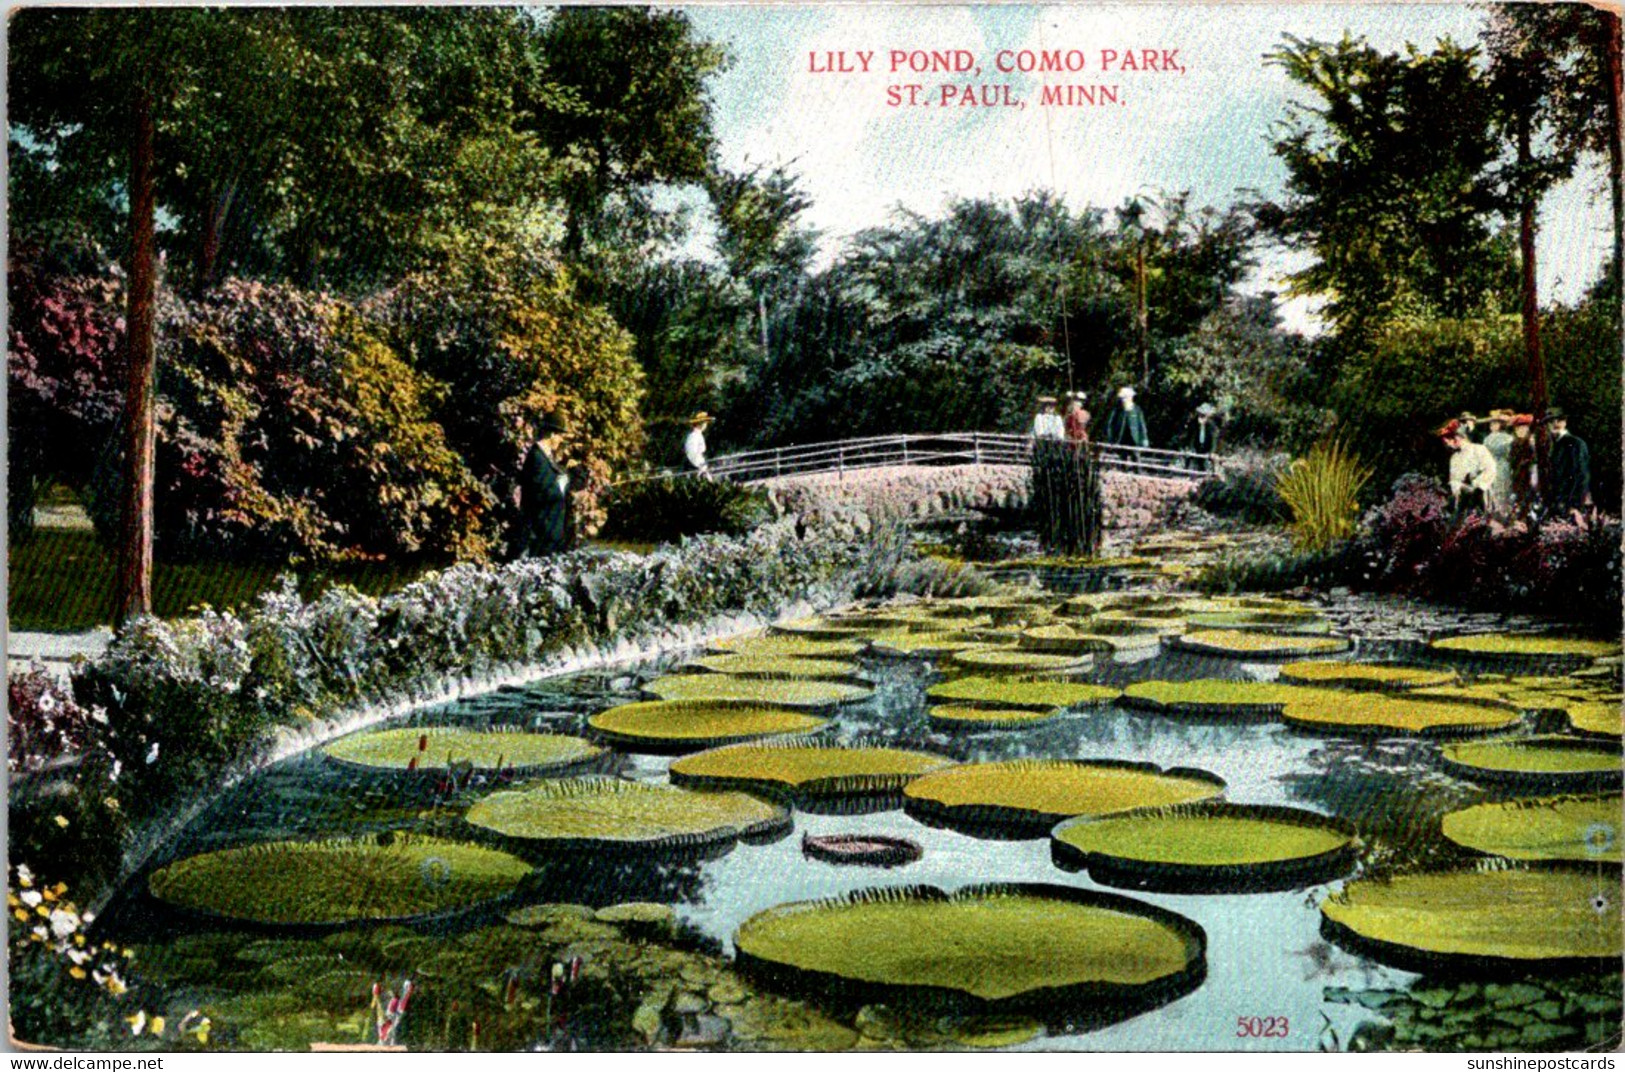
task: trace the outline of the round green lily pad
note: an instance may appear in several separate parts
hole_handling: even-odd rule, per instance
[[[870,651],[875,654],[901,656],[917,656],[934,658],[973,648],[985,646],[985,641],[970,633],[955,631],[931,631],[895,630],[876,634],[872,638]]]
[[[1031,628],[1020,632],[1018,644],[1021,648],[1035,652],[1079,656],[1113,652],[1116,647],[1108,635],[1091,633],[1087,627],[1074,627],[1063,624]],[[1156,634],[1148,634],[1152,642],[1156,641]]]
[[[1355,881],[1322,902],[1323,930],[1336,941],[1380,961],[1413,971],[1461,970],[1499,974],[1556,970],[1617,970],[1625,938],[1621,924],[1619,876],[1617,870],[1505,868],[1424,873]]]
[[[1446,768],[1457,775],[1478,781],[1513,784],[1576,785],[1617,784],[1622,778],[1622,757],[1619,749],[1581,738],[1544,736],[1540,737],[1459,742],[1441,747],[1441,759]]]
[[[1027,836],[1040,836],[1062,819],[1080,815],[1101,815],[1141,808],[1187,803],[1216,797],[1224,790],[1224,782],[1216,776],[1199,770],[1175,769],[1164,772],[1152,765],[1112,761],[1020,760],[963,765],[920,776],[904,788],[905,808],[914,817],[974,831],[997,828]]]
[[[1507,729],[1517,723],[1521,716],[1517,711],[1480,704],[1416,698],[1408,694],[1389,694],[1369,691],[1291,701],[1283,708],[1282,718],[1289,723],[1307,729],[1323,732],[1370,734],[1472,735]]]
[[[858,655],[864,648],[863,642],[849,639],[837,640],[819,640],[791,635],[766,635],[757,633],[719,639],[710,645],[718,653],[773,657],[845,658]]]
[[[465,820],[472,825],[520,841],[545,843],[549,849],[657,849],[701,846],[760,836],[788,828],[789,816],[783,807],[737,792],[698,792],[673,786],[600,778],[545,782],[522,790],[497,792],[471,806]]]
[[[1279,715],[1288,701],[1316,696],[1316,689],[1270,682],[1242,681],[1222,679],[1197,679],[1186,681],[1166,681],[1154,680],[1133,683],[1124,689],[1121,701],[1124,705],[1169,714],[1205,717],[1272,718]]]
[[[733,677],[725,674],[705,673],[689,675],[668,675],[649,682],[644,690],[662,700],[673,701],[735,701],[777,705],[783,707],[825,708],[866,699],[873,695],[873,688],[855,683],[821,680],[751,678]]]
[[[1483,633],[1433,639],[1429,645],[1431,649],[1442,653],[1489,661],[1504,662],[1514,665],[1523,662],[1557,659],[1582,661],[1620,653],[1620,642],[1542,634]]]
[[[1277,609],[1237,609],[1221,611],[1197,612],[1189,616],[1191,627],[1209,629],[1233,629],[1251,631],[1293,630],[1304,632],[1322,631],[1326,626],[1324,621],[1313,608],[1290,607]]]
[[[985,705],[991,707],[1029,707],[1047,710],[1089,704],[1101,704],[1113,701],[1121,694],[1116,687],[1058,681],[1021,681],[1002,678],[969,676],[931,686],[927,695],[934,701],[950,701],[968,705]]]
[[[876,630],[873,626],[851,618],[839,619],[815,617],[778,623],[772,627],[774,632],[783,635],[816,640],[841,640],[866,638]]]
[[[1486,854],[1521,860],[1560,860],[1621,862],[1620,829],[1625,806],[1620,793],[1520,800],[1483,804],[1444,815],[1442,832],[1453,842]]]
[[[983,1011],[1069,1007],[1118,1019],[1171,999],[1198,985],[1204,973],[1205,936],[1197,925],[1171,912],[1118,895],[1058,886],[969,887],[951,894],[925,886],[862,891],[837,899],[786,904],[757,914],[742,924],[733,938],[739,962],[748,972],[776,984],[835,995],[848,1004],[886,1001]]]
[[[443,771],[451,765],[467,763],[480,770],[511,769],[517,773],[534,774],[581,768],[605,753],[602,748],[578,737],[551,734],[469,730],[451,727],[417,727],[357,733],[327,744],[322,751],[328,758],[350,766],[403,772],[407,770]]]
[[[659,701],[620,705],[590,717],[588,726],[608,740],[625,748],[654,752],[693,751],[768,736],[811,733],[823,728],[829,720],[796,709],[743,702],[711,701]]]
[[[1017,648],[981,646],[956,653],[951,660],[957,667],[993,673],[1051,674],[1072,672],[1087,668],[1091,661],[1086,657],[1041,653]]]
[[[705,656],[694,661],[693,666],[714,673],[731,675],[737,677],[757,677],[775,679],[826,679],[836,680],[854,677],[858,670],[857,664],[848,660],[792,656],[771,656],[739,654]]]
[[[386,834],[362,838],[315,841],[273,841],[211,852],[179,860],[152,873],[148,889],[161,901],[228,919],[280,925],[329,925],[360,921],[400,920],[464,909],[509,895],[533,868],[512,855],[478,845],[408,834]]]
[[[671,764],[670,777],[674,785],[707,789],[724,788],[790,794],[799,797],[827,797],[894,793],[919,774],[953,765],[953,759],[930,753],[883,747],[840,747],[774,742],[731,746],[684,757]]]
[[[1052,833],[1052,854],[1057,865],[1088,870],[1092,878],[1108,885],[1187,892],[1260,892],[1328,881],[1352,868],[1357,840],[1353,828],[1338,820],[1300,809],[1209,802],[1095,817],[1082,817],[1061,822]]]
[[[1602,702],[1580,702],[1564,706],[1571,728],[1579,733],[1616,739],[1625,735],[1625,710],[1618,701]]]
[[[1048,720],[1060,714],[1064,708],[1041,709],[1037,708],[1015,709],[988,708],[959,705],[936,705],[929,709],[929,720],[934,728],[947,731],[972,732],[983,730],[1018,729]]]
[[[1289,658],[1308,655],[1337,653],[1349,649],[1348,639],[1340,637],[1229,629],[1203,629],[1168,638],[1167,643],[1180,650],[1200,654],[1255,659]]]
[[[1395,690],[1447,686],[1459,680],[1454,670],[1351,662],[1338,660],[1294,662],[1280,667],[1280,679],[1287,682],[1328,687],[1360,689]]]

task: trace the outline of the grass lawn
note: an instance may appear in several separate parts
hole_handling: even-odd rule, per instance
[[[12,631],[76,632],[111,623],[115,559],[88,528],[41,528],[29,540],[9,546],[8,617]],[[282,567],[228,563],[199,562],[183,564],[155,564],[153,579],[154,612],[163,617],[182,616],[203,603],[221,609],[241,607],[275,585]],[[337,582],[376,596],[397,589],[428,569],[424,566],[369,562],[301,574],[301,590],[308,597]]]

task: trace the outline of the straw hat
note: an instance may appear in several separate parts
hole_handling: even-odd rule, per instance
[[[1204,402],[1196,407],[1196,413],[1200,416],[1206,416],[1210,417],[1217,413],[1217,409],[1212,403]]]
[[[1133,398],[1136,394],[1135,389],[1131,386],[1125,386],[1118,389],[1117,396],[1120,398]]]
[[[1491,409],[1487,418],[1490,421],[1499,421],[1503,423],[1510,423],[1516,416],[1512,410],[1503,408]]]
[[[701,411],[696,413],[690,418],[688,423],[692,426],[699,427],[706,425],[713,422],[714,418],[705,411]]]

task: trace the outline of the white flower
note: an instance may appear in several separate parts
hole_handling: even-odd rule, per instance
[[[20,864],[17,868],[17,873],[21,884],[26,886],[31,884],[34,876],[30,869],[25,865]]]
[[[29,907],[36,907],[42,902],[42,894],[37,890],[25,890],[19,895],[22,902]]]
[[[149,765],[155,762],[159,756],[160,748],[159,743],[154,742],[149,749],[145,758],[145,763]]]
[[[49,922],[52,933],[56,938],[65,938],[74,933],[79,928],[79,919],[74,914],[61,909],[57,909],[52,911],[49,917]]]
[[[51,692],[47,691],[41,693],[37,700],[37,708],[41,713],[49,714],[55,710],[57,706],[57,700]]]

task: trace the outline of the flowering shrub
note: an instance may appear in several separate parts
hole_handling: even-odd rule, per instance
[[[41,664],[35,663],[25,671],[10,673],[8,681],[8,768],[13,774],[38,770],[54,759],[83,749],[90,740],[91,714],[76,704],[70,695]]]

